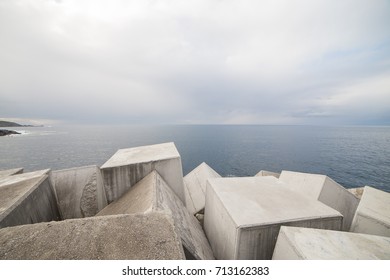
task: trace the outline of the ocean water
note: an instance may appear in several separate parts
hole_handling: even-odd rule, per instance
[[[368,185],[390,192],[390,127],[337,127],[303,126],[266,126],[246,125],[234,126],[212,125],[144,126],[127,126],[69,126],[25,128],[15,129],[24,133],[16,136],[0,137],[0,169],[23,167],[28,171],[50,168],[55,170],[94,164],[101,165],[119,149],[174,141],[181,156],[184,175],[204,161],[223,176],[252,176],[261,170],[275,171],[288,170],[313,173],[326,174],[347,188]]]

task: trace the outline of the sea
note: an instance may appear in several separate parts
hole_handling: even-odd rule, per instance
[[[101,165],[106,161],[119,149],[169,142],[174,142],[181,156],[184,176],[204,161],[222,176],[253,176],[261,170],[279,172],[286,170],[326,175],[347,188],[361,187],[367,185],[390,192],[390,127],[336,126],[274,126],[252,125],[160,125],[156,126],[132,125],[67,125],[48,127],[29,127],[7,128],[23,133],[18,135],[0,137],[0,170],[19,167],[23,167],[25,172],[49,168],[56,170],[89,165]]]

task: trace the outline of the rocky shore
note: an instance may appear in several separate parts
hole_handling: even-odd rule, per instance
[[[5,136],[15,134],[22,134],[18,132],[12,130],[0,129],[0,136]]]

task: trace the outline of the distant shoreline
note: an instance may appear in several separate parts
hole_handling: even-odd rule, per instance
[[[5,121],[0,120],[0,127],[8,127],[6,128],[11,127],[43,127],[43,125],[24,125],[17,123],[13,122]]]
[[[12,130],[0,129],[0,136],[6,136],[16,134],[22,134],[18,132]]]
[[[26,125],[22,125],[14,122],[4,121],[0,120],[0,128],[5,127],[5,128],[16,127],[44,127],[42,126]],[[22,133],[12,130],[4,129],[0,129],[0,136],[5,136],[22,134]]]

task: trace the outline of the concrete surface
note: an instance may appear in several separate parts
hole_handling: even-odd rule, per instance
[[[184,253],[180,241],[175,232],[172,219],[164,213],[150,213],[138,215],[124,215],[78,219],[74,219],[58,222],[44,223],[0,229],[0,260],[64,260],[71,259],[84,260],[115,259],[130,260],[134,259],[139,260],[150,259],[154,260],[165,259],[184,259]]]
[[[279,178],[280,177],[280,173],[273,172],[264,170],[262,170],[258,172],[255,176],[272,176],[276,178]]]
[[[190,213],[194,215],[204,210],[205,204],[206,183],[208,178],[220,178],[221,176],[209,166],[204,162],[197,167],[189,173],[184,177],[184,184],[185,192],[186,206]]]
[[[351,232],[363,233],[390,237],[390,193],[385,192],[365,185],[363,194],[360,203],[358,207],[351,227]]]
[[[204,259],[213,259],[213,255],[209,244],[199,223],[195,217],[189,213],[179,198],[175,194],[160,175],[155,171],[153,171],[139,182],[120,198],[116,201],[110,204],[100,212],[98,214],[99,216],[104,215],[143,213],[147,213],[157,211],[164,211],[173,217],[175,228],[182,241],[184,247],[186,251],[187,258]]]
[[[184,204],[185,202],[181,158],[173,142],[155,145],[145,146],[118,150],[101,168],[108,203],[111,203],[120,197],[133,186],[147,175],[153,170],[156,170],[164,179]]]
[[[314,260],[353,260],[390,259],[390,238],[378,236],[345,232],[305,228],[289,227],[282,226],[278,236],[273,256],[274,260],[284,260],[288,259],[299,260],[303,259]]]
[[[325,175],[305,173],[287,171],[283,171],[279,177],[280,181],[285,182],[290,189],[310,198],[318,200],[341,213],[344,217],[342,230],[349,231],[351,226],[354,215],[359,202],[359,200],[350,192],[332,179]]]
[[[0,179],[0,228],[25,224],[44,222],[61,219],[60,217],[54,192],[51,185],[46,171],[37,171],[39,172],[34,172],[11,176]]]
[[[316,200],[308,198],[296,192],[292,191],[277,179],[271,176],[264,177],[251,177],[208,179],[204,224],[205,231],[214,253],[216,259],[271,259],[277,236],[281,225],[285,225],[340,230],[342,223],[342,214]]]
[[[347,190],[353,194],[353,195],[359,199],[361,199],[362,195],[363,195],[364,187],[361,187],[357,188],[350,188]]]
[[[0,178],[0,185],[6,184],[6,185],[20,182],[25,181],[23,180],[28,179],[37,178],[42,176],[47,175],[50,177],[51,173],[51,170],[49,169],[43,169],[45,170],[32,171],[34,172],[23,173],[11,176]]]
[[[68,219],[89,217],[94,216],[107,205],[107,201],[104,189],[102,177],[99,168],[96,166],[84,166],[86,167],[81,167],[63,170],[53,171],[51,177],[53,186],[55,190],[62,220]]]
[[[23,172],[23,168],[14,168],[16,169],[0,170],[0,178],[11,176],[17,174],[22,174]]]

